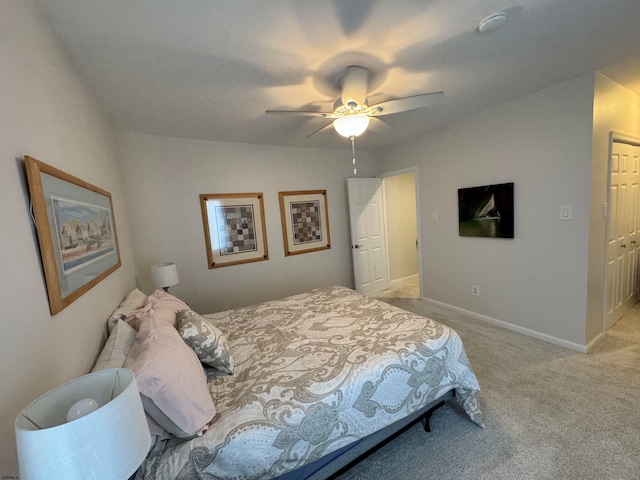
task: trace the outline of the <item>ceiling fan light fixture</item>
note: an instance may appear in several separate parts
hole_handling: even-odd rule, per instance
[[[338,118],[333,122],[333,126],[337,133],[347,138],[360,136],[366,130],[370,121],[370,117],[366,115],[351,115]]]

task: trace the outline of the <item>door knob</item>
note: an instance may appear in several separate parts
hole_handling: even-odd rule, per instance
[[[621,247],[622,248],[626,248],[626,244],[622,244]]]
[[[363,246],[361,245],[356,245],[358,244],[351,246],[356,249],[360,248]]]

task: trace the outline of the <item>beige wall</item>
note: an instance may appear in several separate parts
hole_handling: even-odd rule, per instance
[[[350,174],[349,151],[286,148],[193,141],[123,132],[119,133],[123,163],[110,126],[28,0],[0,1],[0,131],[1,253],[0,308],[3,332],[0,336],[0,476],[17,476],[13,424],[16,414],[35,397],[89,369],[102,342],[105,319],[137,281],[143,289],[149,290],[149,264],[169,260],[178,263],[180,283],[171,289],[201,311],[213,311],[302,291],[317,285],[352,284],[345,180]],[[601,76],[586,75],[476,115],[452,126],[377,153],[379,168],[374,170],[371,153],[359,152],[359,174],[368,176],[418,165],[421,171],[420,190],[425,295],[436,301],[574,348],[585,345],[601,332],[604,279],[604,222],[598,215],[605,198],[609,132],[612,128],[640,136],[640,102],[638,96]],[[22,158],[29,154],[112,193],[123,266],[56,316],[50,316],[35,230],[30,220],[28,192]],[[265,192],[270,261],[216,270],[207,269],[198,193],[257,191]],[[458,238],[456,192],[458,187],[514,180],[516,192],[516,239]],[[333,249],[284,258],[277,195],[277,191],[327,188]],[[559,205],[574,206],[574,221],[559,222]],[[471,297],[470,284],[480,284],[481,297]],[[439,222],[430,222],[433,211],[439,212]]]
[[[171,288],[171,292],[184,299],[195,310],[204,313],[217,311],[302,292],[311,288],[336,284],[353,287],[346,187],[346,178],[352,175],[350,151],[280,147],[201,141],[156,136],[123,131],[119,135],[125,165],[124,170],[127,188],[131,194],[129,206],[136,254],[136,269],[142,289],[150,291],[149,265],[172,260],[177,265],[180,283]],[[208,269],[199,195],[205,193],[239,193],[244,192],[263,192],[270,260],[215,269]],[[327,189],[331,244],[331,249],[285,257],[284,252],[278,195],[278,191],[313,190]],[[358,152],[358,172],[360,176],[374,175],[373,164],[368,160],[369,154],[363,150]]]
[[[597,338],[603,331],[603,314],[605,306],[604,292],[606,285],[605,273],[606,259],[606,232],[607,220],[603,215],[603,204],[608,202],[608,183],[610,136],[612,130],[640,138],[640,96],[622,86],[599,74],[595,74],[595,81],[593,115],[593,144],[589,246],[588,311],[586,330],[587,341],[589,342]]]
[[[591,74],[540,91],[465,119],[459,123],[402,143],[378,153],[381,171],[393,171],[418,165],[422,239],[423,295],[429,299],[541,338],[578,349],[586,344],[585,326],[587,295],[587,271],[591,166],[592,109],[594,80]],[[515,239],[463,237],[458,236],[457,188],[504,182],[515,182]],[[574,220],[559,221],[559,207],[572,204]],[[471,296],[471,284],[480,285],[480,297]],[[431,212],[438,212],[439,222],[431,222]]]
[[[418,252],[416,246],[417,235],[415,174],[410,172],[384,178],[388,248],[390,279],[392,281],[404,278],[418,274]]]
[[[105,320],[134,284],[132,254],[113,132],[41,21],[30,2],[25,0],[3,0],[0,4],[0,63],[2,69],[0,77],[0,190],[1,194],[0,213],[0,245],[2,272],[0,283],[0,310],[2,329],[0,336],[0,478],[13,478],[18,475],[13,422],[19,411],[38,396],[69,379],[85,373],[90,369],[103,339]],[[50,316],[35,229],[30,220],[28,192],[22,158],[27,154],[112,193],[123,266],[57,315]]]

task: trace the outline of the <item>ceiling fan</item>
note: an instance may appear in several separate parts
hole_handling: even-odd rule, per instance
[[[326,125],[309,135],[313,135],[332,125],[339,134],[352,140],[363,133],[369,125],[371,118],[414,110],[434,104],[445,95],[442,91],[416,95],[382,102],[369,107],[367,97],[369,82],[369,70],[360,66],[349,66],[339,82],[341,87],[341,96],[334,102],[334,110],[330,112],[274,110],[266,110],[267,114],[281,114],[319,117],[333,120],[331,124]]]

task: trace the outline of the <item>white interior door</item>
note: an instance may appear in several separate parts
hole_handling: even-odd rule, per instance
[[[609,213],[607,275],[607,299],[606,328],[610,327],[626,313],[638,301],[640,266],[639,262],[640,250],[640,186],[640,147],[623,143],[613,142],[612,147],[609,205]]]
[[[352,247],[352,256],[356,291],[368,295],[384,290],[388,288],[388,272],[384,223],[384,213],[382,187],[382,180],[378,178],[351,178],[347,180]]]
[[[635,146],[628,144],[621,144],[628,152],[629,169],[630,173],[629,190],[628,194],[630,203],[628,222],[627,224],[628,230],[627,241],[628,239],[628,262],[625,298],[628,308],[632,308],[640,298],[640,186],[640,146]]]

